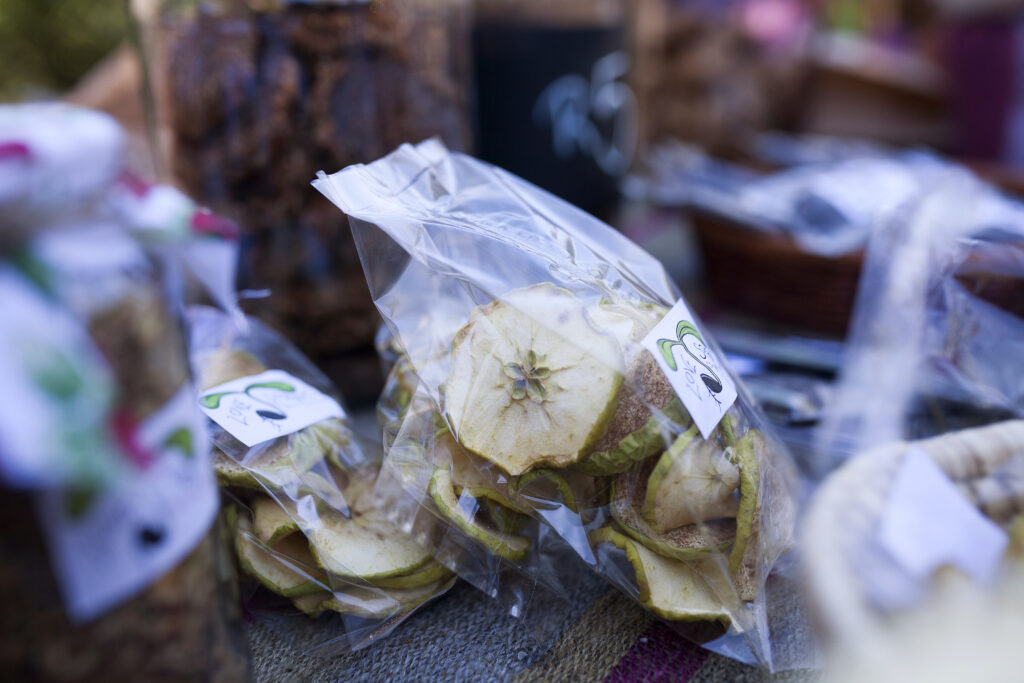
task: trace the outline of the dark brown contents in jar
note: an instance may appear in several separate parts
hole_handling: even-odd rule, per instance
[[[346,218],[309,185],[318,170],[332,172],[350,164],[373,161],[405,143],[440,135],[451,148],[464,149],[468,143],[466,105],[467,31],[462,4],[377,2],[342,6],[286,5],[277,11],[215,16],[200,13],[194,20],[164,27],[167,43],[168,114],[174,137],[174,171],[191,195],[239,221],[244,234],[238,284],[243,288],[272,290],[270,298],[247,301],[247,310],[285,333],[330,374],[353,401],[352,363],[365,363],[378,322]],[[367,377],[371,383],[380,383],[377,371]]]

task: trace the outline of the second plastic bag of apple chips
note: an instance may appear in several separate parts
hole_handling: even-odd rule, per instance
[[[430,141],[402,147],[382,160],[321,177],[314,185],[349,216],[372,295],[429,406],[428,427],[414,425],[435,457],[421,459],[412,466],[431,470],[417,479],[430,489],[433,508],[462,510],[465,522],[488,501],[517,513],[520,507],[555,531],[584,561],[682,633],[722,653],[772,669],[789,665],[773,655],[773,644],[795,637],[771,606],[786,601],[768,591],[768,576],[791,544],[794,510],[791,462],[714,343],[655,259],[602,222],[512,175]],[[442,441],[457,458],[436,458]]]
[[[379,470],[379,450],[362,443],[350,427],[350,420],[331,382],[287,341],[255,319],[241,320],[211,308],[191,307],[189,315],[192,360],[201,384],[199,405],[212,423],[213,459],[219,484],[233,495],[234,544],[241,569],[263,588],[252,595],[247,605],[279,633],[307,653],[331,655],[375,643],[421,605],[448,590],[454,582],[453,573],[433,559],[433,552],[389,524],[372,493]]]

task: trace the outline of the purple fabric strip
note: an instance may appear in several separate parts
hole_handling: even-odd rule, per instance
[[[663,622],[655,621],[645,630],[630,649],[609,673],[604,683],[632,683],[638,681],[669,681],[683,683],[692,679],[708,657],[708,651],[684,639],[672,631]]]

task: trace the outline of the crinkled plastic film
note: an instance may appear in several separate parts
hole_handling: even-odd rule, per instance
[[[663,206],[685,206],[745,226],[748,230],[789,235],[804,252],[835,258],[862,249],[868,240],[878,219],[926,189],[935,178],[955,167],[928,152],[913,149],[896,153],[853,143],[841,151],[837,145],[835,158],[818,159],[768,174],[757,173],[743,166],[709,157],[697,148],[677,143],[666,143],[656,147],[647,157],[645,174],[629,177],[624,188],[627,195]],[[812,142],[805,150],[814,149]]]
[[[709,438],[704,440],[651,354],[640,342],[681,296],[659,263],[610,227],[549,194],[501,170],[429,142],[401,148],[381,161],[321,177],[314,185],[348,215],[374,300],[416,380],[416,395],[389,448],[388,464],[407,451],[416,453],[407,489],[425,491],[444,482],[451,503],[457,478],[473,476],[499,485],[458,484],[463,521],[446,526],[464,526],[476,502],[508,492],[507,504],[524,504],[541,529],[552,530],[577,556],[683,634],[724,654],[775,669],[771,642],[778,637],[770,622],[766,577],[791,544],[794,494],[791,461],[738,380],[730,374],[739,396]],[[438,442],[454,444],[467,455],[465,469],[436,455]],[[719,358],[725,357],[706,335],[700,341]],[[431,495],[430,510],[441,507]]]
[[[957,427],[972,426],[1024,413],[1024,394],[1018,379],[1024,369],[1024,327],[1020,284],[1024,278],[1024,208],[962,170],[948,169],[935,174],[931,184],[881,220],[868,246],[840,380],[820,434],[819,449],[834,464],[856,452],[899,439],[932,436]]]
[[[226,429],[213,423],[214,461],[219,483],[229,493],[236,554],[242,571],[264,590],[252,590],[246,606],[303,652],[325,656],[365,647],[388,633],[418,607],[447,591],[455,583],[453,573],[433,559],[433,550],[402,533],[387,520],[373,493],[379,470],[379,451],[352,431],[346,415],[327,417],[299,430],[249,447]],[[238,378],[253,377],[271,369],[283,371],[337,401],[339,396],[329,381],[287,341],[253,318],[241,330],[233,317],[211,308],[193,307],[189,312],[193,361],[204,391]]]
[[[841,464],[822,484],[808,510],[802,544],[805,577],[814,611],[829,640],[850,654],[891,665],[921,665],[899,655],[913,644],[905,627],[918,618],[917,632],[929,608],[941,612],[951,586],[956,593],[956,571],[913,579],[889,552],[880,552],[879,528],[908,502],[894,498],[897,481],[913,454],[924,454],[985,517],[1008,532],[1010,539],[996,583],[971,587],[979,593],[970,599],[979,607],[1015,581],[1021,570],[1024,523],[1024,399],[1021,383],[1024,342],[1024,206],[989,187],[962,169],[948,168],[936,173],[929,185],[878,222],[868,246],[843,369],[818,439],[822,473]],[[1001,618],[998,604],[991,617],[994,624]],[[945,635],[936,627],[935,643]]]

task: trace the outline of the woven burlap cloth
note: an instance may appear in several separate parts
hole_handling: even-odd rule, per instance
[[[278,626],[256,621],[249,631],[257,682],[297,681],[528,681],[818,681],[819,673],[803,669],[770,676],[762,671],[709,652],[681,638],[653,618],[646,611],[595,576],[583,576],[567,601],[553,601],[527,620],[510,618],[498,603],[465,583],[459,583],[446,595],[413,615],[382,641],[356,652],[327,657],[302,654],[303,643]],[[560,623],[557,632],[538,637],[537,622]]]

